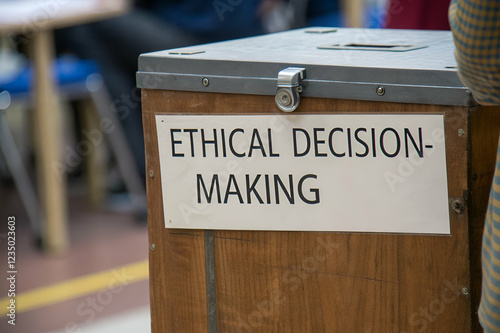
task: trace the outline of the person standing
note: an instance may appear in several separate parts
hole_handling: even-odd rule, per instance
[[[500,0],[453,0],[449,9],[449,20],[456,48],[455,55],[457,62],[459,75],[463,83],[470,88],[476,100],[483,105],[500,105]],[[500,139],[497,151],[496,166],[486,215],[482,246],[482,291],[480,305],[478,313],[480,322],[485,332],[500,332]]]

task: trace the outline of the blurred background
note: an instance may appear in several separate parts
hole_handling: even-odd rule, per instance
[[[252,36],[310,26],[449,30],[447,16],[449,0],[168,0],[127,1],[123,0],[0,0],[0,259],[3,277],[15,276],[14,291],[12,281],[0,278],[0,332],[149,332],[148,254],[144,151],[139,90],[134,87],[139,53]],[[9,316],[10,295],[9,290],[15,293],[15,317]],[[15,245],[8,236],[9,221],[15,221]],[[14,318],[16,325],[8,324]]]

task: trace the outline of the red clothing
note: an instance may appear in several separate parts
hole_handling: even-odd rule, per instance
[[[450,30],[448,19],[448,9],[450,4],[450,0],[390,0],[389,2],[385,27],[392,29],[411,29],[434,30]]]

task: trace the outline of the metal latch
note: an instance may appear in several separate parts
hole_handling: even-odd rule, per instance
[[[278,78],[277,89],[275,99],[276,104],[282,111],[287,112],[293,112],[298,106],[300,102],[300,95],[298,94],[302,92],[302,81],[305,76],[305,68],[289,67],[278,73]]]

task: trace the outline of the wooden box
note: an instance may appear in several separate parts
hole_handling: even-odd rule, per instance
[[[494,167],[500,120],[500,108],[478,106],[457,77],[451,33],[445,32],[311,28],[246,39],[145,54],[139,58],[138,86],[142,89],[142,101],[147,170],[148,220],[150,253],[150,287],[152,332],[421,332],[475,332],[480,330],[477,317],[481,280],[480,250],[485,211]],[[311,115],[443,115],[450,233],[443,235],[397,232],[301,231],[225,230],[214,228],[195,229],[169,228],[165,219],[163,178],[171,170],[168,165],[161,165],[157,120],[160,115],[203,115],[212,118],[222,115],[271,115],[288,118],[291,107],[278,107],[276,95],[281,86],[292,92],[291,98],[301,100],[291,115],[307,117]],[[196,207],[188,203],[188,214],[200,214]],[[361,199],[353,212],[371,203]],[[254,215],[254,219],[267,219],[262,215]],[[311,214],[310,222],[318,218]]]

